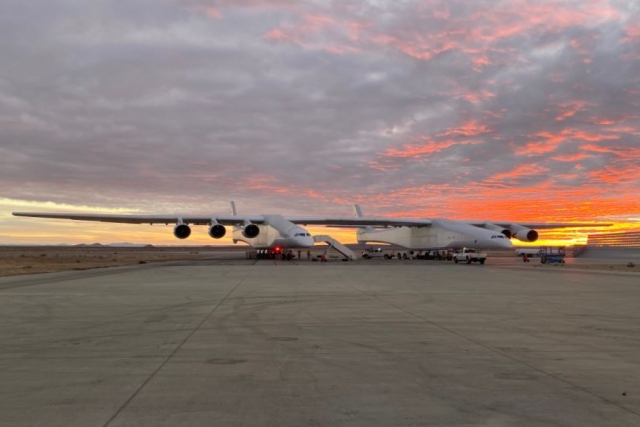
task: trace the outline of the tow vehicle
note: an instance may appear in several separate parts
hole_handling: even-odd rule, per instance
[[[453,255],[453,259],[454,263],[464,262],[469,265],[472,262],[479,262],[480,264],[484,264],[487,257],[486,253],[480,252],[476,249],[470,248],[464,248],[461,250],[456,251]]]

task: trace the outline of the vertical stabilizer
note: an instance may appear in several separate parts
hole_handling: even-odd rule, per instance
[[[235,216],[236,214],[237,216],[236,204],[235,206],[235,201],[232,201],[230,202],[231,206],[231,214]]]
[[[359,218],[363,217],[362,211],[360,206],[358,204],[354,204],[353,207],[354,217]]]

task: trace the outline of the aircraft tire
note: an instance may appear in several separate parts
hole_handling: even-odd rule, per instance
[[[454,263],[458,264],[457,263],[459,262],[457,258],[453,258]]]

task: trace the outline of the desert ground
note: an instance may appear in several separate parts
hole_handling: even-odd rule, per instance
[[[0,277],[42,273],[124,266],[151,263],[194,260],[206,260],[226,258],[244,258],[251,249],[245,246],[230,247],[188,246],[162,247],[147,246],[143,247],[116,247],[97,245],[85,246],[0,246]],[[529,263],[524,263],[509,251],[489,252],[488,264],[512,265],[513,267],[580,269],[603,271],[640,272],[640,256],[611,258],[607,257],[598,257],[574,258],[569,251],[565,264],[540,264],[539,258],[531,258]],[[419,260],[360,260],[364,263],[406,263],[425,262]],[[329,252],[329,261],[336,261],[342,259],[336,252]],[[314,256],[326,251],[326,246],[322,245],[313,249]],[[301,262],[306,262],[305,256]]]
[[[220,248],[198,247],[120,247],[98,246],[5,246],[0,248],[0,276],[11,276],[27,274],[46,273],[74,270],[82,270],[159,262],[206,259],[216,253],[220,253]],[[243,257],[246,247],[238,252],[238,256]]]

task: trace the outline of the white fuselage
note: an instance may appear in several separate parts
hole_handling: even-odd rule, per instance
[[[429,227],[396,227],[379,229],[361,228],[357,230],[357,238],[359,243],[384,243],[395,244],[410,249],[426,249],[471,247],[485,249],[509,249],[513,247],[511,241],[502,234],[498,232],[478,227],[461,222],[442,219],[435,219]]]
[[[241,241],[246,243],[255,248],[264,249],[279,247],[288,248],[307,248],[314,245],[314,239],[306,229],[287,220],[281,215],[264,215],[265,220],[263,224],[257,224],[261,233],[255,238],[248,238],[243,235],[243,227],[239,226],[234,227],[233,232],[233,242]]]

